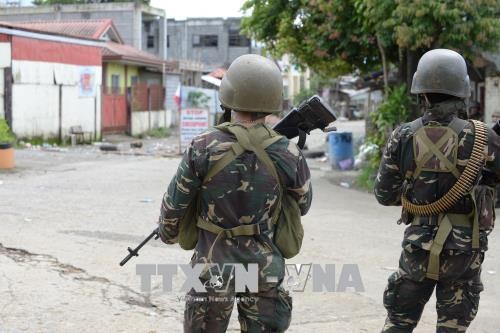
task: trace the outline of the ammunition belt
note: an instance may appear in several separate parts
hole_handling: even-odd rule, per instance
[[[403,194],[401,199],[404,209],[413,215],[428,216],[438,215],[446,212],[451,208],[464,196],[471,190],[479,173],[484,165],[485,157],[484,151],[488,141],[487,134],[487,128],[481,121],[471,120],[474,127],[474,145],[468,162],[459,178],[449,191],[442,197],[436,201],[429,204],[421,205],[411,203]]]

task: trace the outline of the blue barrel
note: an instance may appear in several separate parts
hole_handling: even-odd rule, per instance
[[[353,151],[352,132],[331,132],[328,137],[329,156],[329,160],[332,167],[343,170],[348,170],[352,169],[354,164]]]

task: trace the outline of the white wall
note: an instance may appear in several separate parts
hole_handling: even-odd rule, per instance
[[[11,66],[11,46],[10,42],[3,42],[1,43],[0,44],[0,68],[12,67]]]
[[[162,110],[160,111],[136,111],[132,112],[131,121],[131,134],[135,136],[143,133],[149,130],[149,129],[166,127],[167,128],[171,127],[172,121],[172,111],[168,110]]]
[[[500,120],[500,77],[487,77],[485,80],[485,99],[484,112],[485,122],[487,125],[491,125],[498,120]]]
[[[12,65],[14,82],[13,87],[13,103],[12,107],[13,119],[13,131],[19,137],[31,137],[35,136],[52,137],[58,137],[60,128],[63,137],[69,134],[71,126],[81,126],[84,132],[91,132],[92,137],[100,138],[101,132],[101,94],[102,68],[97,66],[86,66],[94,69],[96,81],[96,97],[80,97],[79,85],[80,73],[82,66],[54,63],[13,60]],[[59,117],[59,104],[61,100],[61,117]],[[62,96],[58,96],[61,90]]]
[[[13,112],[12,131],[19,137],[31,137],[36,136],[53,137],[57,137],[59,130],[59,87],[54,85],[18,84],[13,84],[12,91],[12,108]]]
[[[63,137],[69,135],[70,127],[75,126],[81,126],[84,132],[95,132],[95,128],[96,126],[99,134],[100,132],[100,124],[96,124],[96,115],[100,120],[100,104],[96,105],[96,97],[79,97],[79,90],[78,86],[62,86],[62,107],[61,128]]]

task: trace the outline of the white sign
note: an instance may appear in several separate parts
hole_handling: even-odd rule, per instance
[[[181,109],[180,122],[180,143],[183,150],[190,144],[194,137],[195,137],[208,129],[209,125],[209,114],[208,110],[204,109],[194,108]]]

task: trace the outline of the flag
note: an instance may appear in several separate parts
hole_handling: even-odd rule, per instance
[[[174,100],[178,107],[182,106],[181,105],[181,85],[179,84],[177,88],[174,96]]]

